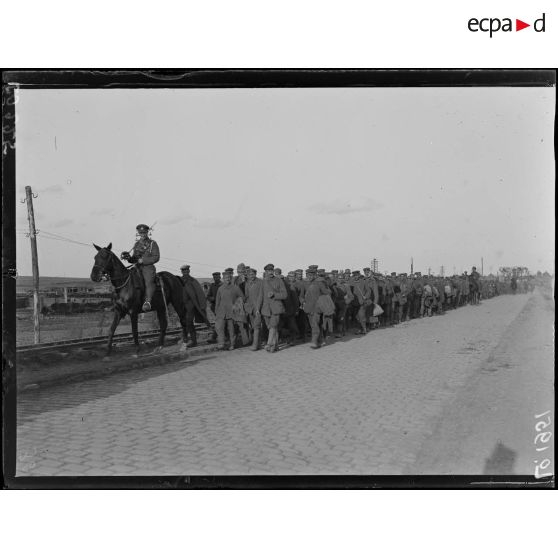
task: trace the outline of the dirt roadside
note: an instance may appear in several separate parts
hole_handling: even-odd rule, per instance
[[[508,327],[497,345],[464,386],[457,392],[454,400],[446,406],[430,439],[423,445],[414,464],[409,465],[409,470],[416,474],[435,474],[534,475],[536,466],[548,458],[552,463],[539,473],[554,472],[554,374],[554,301],[537,290],[517,317]],[[535,416],[548,412],[543,418],[552,421],[548,428],[537,431],[536,426],[541,419]],[[534,442],[539,431],[552,433],[548,443]]]

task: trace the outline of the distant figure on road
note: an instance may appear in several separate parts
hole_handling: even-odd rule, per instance
[[[518,277],[514,274],[511,278],[511,289],[513,294],[516,294],[518,285],[517,278]]]

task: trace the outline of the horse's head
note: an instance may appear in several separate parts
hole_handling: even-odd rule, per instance
[[[97,251],[94,261],[95,262],[91,271],[90,277],[92,281],[99,282],[105,276],[111,276],[114,269],[114,261],[115,255],[111,252],[112,244],[111,242],[107,247],[103,248],[93,244]]]

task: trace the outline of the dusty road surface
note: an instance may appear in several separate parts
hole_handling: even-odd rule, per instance
[[[271,353],[245,350],[201,355],[182,363],[128,372],[73,384],[21,392],[18,401],[17,475],[85,475],[374,474],[543,474],[553,471],[554,394],[553,347],[553,300],[537,290],[532,294],[499,296],[476,307],[467,306],[442,316],[421,319],[359,337],[346,338],[313,352],[307,344]]]

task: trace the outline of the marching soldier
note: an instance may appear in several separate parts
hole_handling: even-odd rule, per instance
[[[233,319],[236,333],[240,333],[243,346],[249,344],[249,330],[248,319],[241,301],[238,301],[235,306],[235,310]],[[233,279],[233,284],[239,287],[241,291],[245,294],[245,289],[247,278],[247,271],[244,262],[237,265],[237,275]],[[227,270],[232,273],[231,268]]]
[[[131,263],[137,264],[145,283],[145,301],[142,307],[143,312],[147,312],[151,310],[151,303],[155,289],[156,268],[154,264],[158,262],[160,258],[160,252],[157,243],[152,239],[148,237],[150,229],[146,224],[139,224],[136,228],[139,238],[135,243],[131,254],[128,252],[122,252],[121,258]]]
[[[378,294],[378,298],[373,301],[378,304],[379,304],[383,311],[384,311],[377,320],[379,327],[380,323],[383,327],[386,325],[386,320],[388,313],[387,307],[388,301],[389,296],[387,283],[384,277],[381,273],[376,273],[373,278],[377,284]]]
[[[249,269],[247,281],[245,284],[245,301],[244,305],[248,318],[248,322],[251,329],[252,339],[251,351],[259,350],[260,346],[261,322],[261,311],[263,303],[263,280],[257,277],[257,271],[254,269]]]
[[[211,311],[215,314],[216,295],[219,288],[222,284],[221,277],[221,272],[212,272],[213,282],[214,283],[210,284],[209,291],[207,298],[208,302],[209,302]]]
[[[189,348],[197,346],[197,337],[194,322],[203,323],[211,330],[215,333],[207,317],[206,310],[207,303],[205,294],[199,282],[190,275],[190,266],[186,264],[180,267],[182,275],[181,279],[183,286],[185,296],[186,312],[187,332],[190,336],[190,341],[187,345]]]
[[[310,346],[313,350],[322,346],[322,325],[321,321],[322,315],[319,310],[318,303],[320,296],[329,294],[329,290],[323,281],[316,280],[316,269],[310,267],[306,270],[307,286],[304,296],[303,307],[304,311],[308,316],[310,322],[312,333],[312,337]]]
[[[243,299],[244,295],[238,286],[232,284],[232,274],[227,272],[223,276],[223,282],[217,292],[215,308],[216,318],[216,326],[218,341],[218,348],[222,351],[225,347],[225,329],[227,329],[230,340],[229,350],[232,351],[235,347],[235,337],[233,317],[234,313],[234,306],[237,301]]]
[[[373,306],[372,298],[372,291],[369,285],[360,274],[360,271],[357,270],[353,272],[352,286],[354,297],[353,304],[358,308],[356,317],[361,329],[356,333],[365,335],[367,332],[367,325],[366,321],[367,313],[367,309],[369,306]]]
[[[307,316],[305,312],[300,310],[304,300],[307,283],[303,278],[303,270],[298,268],[295,272],[295,279],[294,286],[296,290],[298,298],[298,304],[297,323],[302,342],[306,342],[306,333],[310,328]]]
[[[421,307],[423,299],[423,283],[422,279],[421,272],[416,272],[411,284],[412,300],[411,317],[414,318],[422,317],[421,311]]]
[[[402,315],[401,292],[402,292],[401,285],[401,276],[397,276],[396,272],[391,272],[391,276],[390,283],[392,293],[391,302],[391,314],[392,318],[391,323],[396,324],[401,322]]]
[[[267,351],[273,353],[278,350],[279,338],[278,331],[280,316],[285,310],[283,302],[287,297],[287,291],[284,282],[280,277],[276,277],[274,273],[274,264],[268,264],[264,267],[265,275],[263,282],[263,301],[261,314],[264,318],[269,332],[268,339],[265,347]]]
[[[294,345],[300,334],[297,323],[297,319],[299,311],[299,295],[295,284],[296,280],[294,271],[290,271],[284,280],[288,295],[284,302],[285,302],[285,312],[283,316],[285,325],[289,332],[289,345]]]
[[[317,305],[319,311],[322,315],[323,345],[329,334],[333,334],[333,319],[335,312],[335,307],[331,295],[331,280],[327,277],[325,269],[318,269],[316,280],[322,282],[326,287],[329,293],[320,295]]]
[[[245,293],[245,285],[247,278],[247,269],[244,263],[240,263],[237,267],[237,276],[235,276],[233,280],[233,284],[237,285]]]
[[[346,322],[347,308],[353,300],[354,296],[346,282],[343,274],[338,274],[335,270],[332,274],[332,296],[335,307],[334,323],[335,333],[335,337],[339,338],[345,335],[346,331]]]
[[[384,294],[384,307],[383,305],[384,313],[384,325],[389,326],[393,326],[393,303],[392,305],[393,297],[393,286],[391,277],[386,275],[384,278],[385,287]]]

